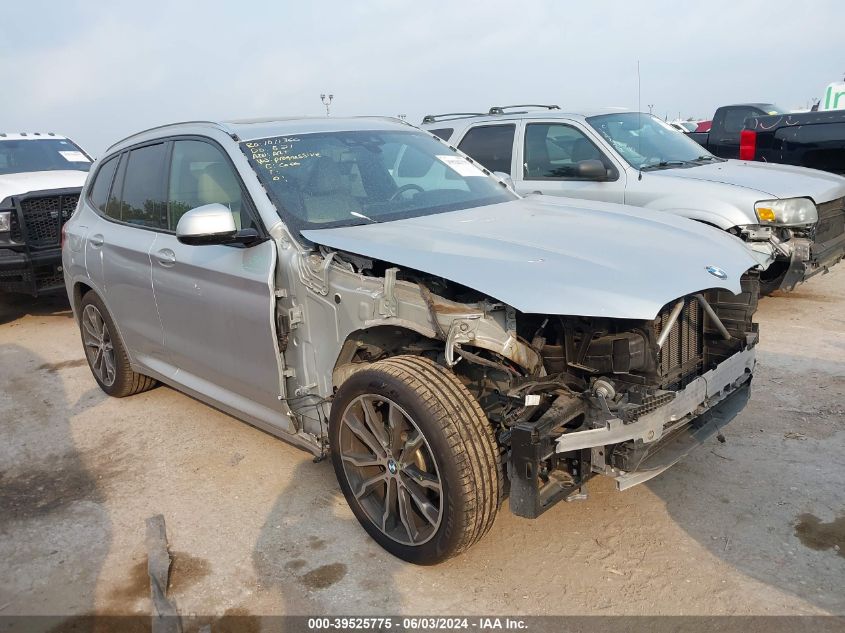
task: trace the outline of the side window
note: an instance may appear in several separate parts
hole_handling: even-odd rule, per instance
[[[749,117],[753,116],[757,114],[755,110],[748,108],[731,108],[726,111],[723,125],[724,131],[733,134],[738,134],[743,129],[745,120]]]
[[[120,157],[118,162],[117,171],[110,192],[105,210],[107,216],[116,220],[121,220],[123,213],[123,204],[121,201],[121,195],[126,172],[126,166],[128,154],[124,152]]]
[[[101,212],[105,213],[109,194],[118,164],[118,157],[113,157],[103,163],[96,174],[95,179],[90,191],[89,198],[91,204]]]
[[[465,135],[458,147],[462,151],[476,160],[489,170],[503,172],[510,175],[515,126],[513,125],[475,126]]]
[[[235,171],[226,157],[219,148],[207,142],[195,140],[178,140],[174,142],[169,181],[167,224],[169,229],[175,231],[179,220],[185,212],[196,207],[218,202],[231,210],[237,229],[255,227],[245,206],[241,186]]]
[[[448,141],[452,134],[454,130],[453,128],[441,128],[439,129],[434,129],[428,130],[430,133],[444,140]]]
[[[165,208],[166,154],[166,144],[160,143],[135,149],[129,152],[121,199],[122,203],[121,220],[127,223],[150,228],[161,228]]]
[[[525,135],[523,172],[526,179],[575,179],[575,164],[585,160],[599,160],[609,169],[614,169],[613,164],[583,132],[570,125],[537,123],[527,125]]]

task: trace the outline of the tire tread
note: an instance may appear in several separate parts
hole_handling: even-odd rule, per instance
[[[108,388],[101,384],[99,379],[95,378],[102,389],[110,396],[120,398],[138,394],[151,389],[158,384],[156,380],[148,376],[138,373],[131,369],[128,353],[111,316],[100,297],[90,292],[84,295],[80,304],[80,314],[86,305],[92,304],[99,310],[109,329],[115,354],[116,375],[114,383]]]
[[[460,554],[482,538],[491,529],[503,497],[502,463],[492,427],[475,398],[452,372],[425,357],[402,355],[375,362],[370,369],[383,371],[400,380],[417,393],[430,409],[454,453],[461,472],[461,491],[465,499],[463,523],[464,529],[456,548],[450,553],[450,557]]]

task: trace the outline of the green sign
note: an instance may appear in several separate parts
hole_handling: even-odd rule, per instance
[[[823,98],[819,106],[819,110],[830,110],[845,109],[845,82],[834,82],[827,87]]]

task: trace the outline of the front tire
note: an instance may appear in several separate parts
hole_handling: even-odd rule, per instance
[[[83,296],[80,306],[80,329],[84,348],[89,367],[97,383],[104,392],[113,397],[123,397],[136,394],[153,388],[157,383],[153,378],[134,372],[131,368],[128,355],[124,344],[110,314],[101,299],[92,290]]]
[[[333,466],[342,490],[356,518],[373,539],[391,554],[412,563],[424,565],[436,564],[466,550],[489,531],[502,499],[502,472],[497,447],[490,424],[474,397],[453,374],[425,357],[399,356],[375,363],[353,374],[338,390],[331,409],[329,433]]]

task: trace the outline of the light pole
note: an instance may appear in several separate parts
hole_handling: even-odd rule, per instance
[[[333,99],[334,95],[332,94],[327,95],[322,93],[320,96],[321,101],[326,109],[326,113],[327,117],[330,116],[330,105]]]

